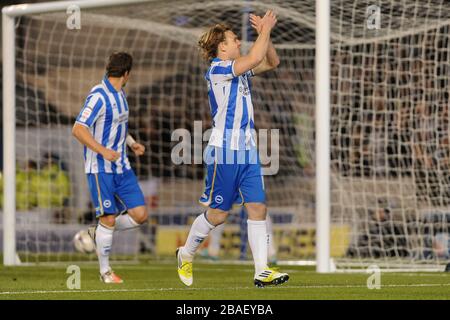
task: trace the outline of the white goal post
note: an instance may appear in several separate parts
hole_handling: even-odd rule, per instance
[[[330,1],[316,0],[316,75],[315,84],[316,106],[316,218],[317,222],[316,237],[316,270],[320,273],[326,273],[331,272],[330,249],[330,141],[330,129],[329,125],[330,119]]]

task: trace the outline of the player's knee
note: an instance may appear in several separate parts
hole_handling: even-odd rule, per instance
[[[225,222],[228,215],[228,212],[217,209],[210,209],[212,208],[208,209],[207,214],[206,216],[209,223],[215,226],[217,226]]]
[[[142,224],[146,222],[148,218],[148,213],[147,209],[143,206],[130,210],[129,210],[128,214],[132,217],[135,222],[139,224]]]
[[[246,203],[245,205],[247,210],[249,219],[254,220],[264,220],[266,219],[266,215],[267,209],[265,204],[263,203]]]
[[[113,215],[104,215],[99,218],[100,223],[103,225],[111,228],[115,226],[115,216]]]
[[[137,222],[137,223],[141,224],[145,223],[148,219],[148,211],[144,209]]]

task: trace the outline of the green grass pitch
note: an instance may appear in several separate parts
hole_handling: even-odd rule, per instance
[[[192,287],[185,287],[178,279],[175,261],[171,262],[146,261],[138,264],[113,264],[114,270],[125,280],[121,285],[102,284],[98,277],[97,265],[93,263],[80,263],[81,275],[81,290],[68,290],[66,283],[69,275],[65,272],[70,263],[53,266],[0,267],[0,299],[82,299],[91,300],[132,299],[205,300],[255,300],[352,299],[450,299],[450,273],[381,273],[381,289],[368,289],[366,284],[369,274],[350,274],[346,273],[326,274],[317,274],[312,267],[299,267],[287,266],[279,269],[290,274],[290,281],[280,286],[260,289],[252,286],[253,269],[251,265],[229,265],[217,263],[194,263],[194,283]]]

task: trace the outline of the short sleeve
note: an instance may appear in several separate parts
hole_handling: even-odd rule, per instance
[[[87,98],[84,106],[77,117],[76,122],[88,127],[90,127],[96,122],[98,118],[104,111],[104,103],[102,97],[100,93],[91,93]]]
[[[214,82],[226,81],[231,80],[236,77],[234,71],[233,66],[234,68],[234,60],[225,60],[211,67],[210,72],[210,79]]]

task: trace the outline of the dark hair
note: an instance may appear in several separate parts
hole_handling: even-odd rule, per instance
[[[228,25],[224,24],[217,24],[212,27],[201,36],[198,42],[198,45],[202,51],[202,55],[205,60],[210,61],[217,56],[218,52],[218,47],[221,42],[225,41],[225,31],[231,31],[231,29]]]
[[[110,55],[108,63],[106,67],[106,77],[116,77],[118,78],[123,76],[126,72],[130,72],[132,68],[132,64],[133,60],[131,55],[126,52],[115,52]]]

